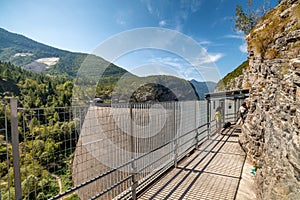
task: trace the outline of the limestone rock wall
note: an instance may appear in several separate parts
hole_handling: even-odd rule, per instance
[[[255,29],[247,36],[250,68],[244,76],[244,79],[249,83],[250,91],[250,96],[248,100],[247,99],[250,110],[245,123],[242,128],[243,132],[240,136],[240,142],[249,155],[259,164],[259,168],[255,177],[257,189],[257,196],[261,199],[300,199],[300,4],[299,0],[283,0],[281,3],[259,22]]]

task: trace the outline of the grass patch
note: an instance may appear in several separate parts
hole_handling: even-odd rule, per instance
[[[269,59],[279,58],[280,54],[274,49],[269,49],[275,42],[275,36],[276,34],[284,32],[287,24],[294,20],[295,24],[289,31],[298,30],[300,27],[300,5],[297,5],[292,9],[290,17],[283,18],[279,17],[282,12],[291,6],[287,4],[282,4],[279,8],[271,10],[269,13],[261,18],[258,24],[264,24],[264,27],[260,29],[256,27],[256,29],[251,30],[251,36],[252,40],[249,40],[249,44],[254,50],[257,55],[261,55],[262,58]]]
[[[279,52],[275,49],[267,49],[267,50],[265,54],[265,58],[268,59],[280,58],[280,56]]]
[[[285,75],[286,74],[287,74],[289,69],[289,65],[287,64],[283,64],[285,65],[282,65],[280,70],[281,74]]]
[[[216,88],[220,90],[226,90],[230,89],[228,85],[230,82],[230,81],[239,76],[242,75],[243,71],[243,70],[248,68],[249,70],[249,61],[247,61],[249,60],[245,61],[233,71],[229,73],[222,79],[217,83]]]

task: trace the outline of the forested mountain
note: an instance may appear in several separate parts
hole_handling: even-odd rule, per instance
[[[25,70],[20,67],[17,67],[9,63],[3,62],[0,61],[0,94],[3,96],[17,96],[22,107],[29,108],[53,107],[64,106],[68,106],[71,104],[71,100],[73,85],[73,80],[66,78],[62,76],[56,77],[51,77],[47,75],[43,74],[38,74]]]
[[[177,85],[179,91],[179,88],[183,88],[184,86],[193,87],[198,94],[199,98],[203,99],[205,93],[211,92],[215,84],[213,83],[201,83],[193,80],[187,85],[187,81],[175,77],[167,76],[153,76],[140,78],[131,74],[125,70],[97,56],[80,53],[75,53],[54,48],[37,42],[19,34],[12,33],[0,28],[0,61],[6,61],[21,67],[19,70],[24,69],[37,73],[43,73],[61,77],[63,75],[67,77],[75,78],[80,67],[88,55],[89,57],[88,61],[93,65],[95,70],[102,71],[105,69],[100,79],[97,84],[97,88],[95,96],[97,96],[108,102],[110,99],[115,86],[121,76],[122,77],[126,72],[127,80],[128,78],[127,84],[131,83],[130,87],[145,82],[157,82],[158,80],[162,80],[166,86]],[[141,101],[146,102],[155,99],[159,101],[170,101],[175,99],[173,94],[164,87],[159,86],[150,88],[151,83],[137,90],[140,92],[135,92],[131,99],[133,101]],[[5,78],[0,81],[0,92],[6,92],[12,91],[16,94],[19,94],[19,88],[13,83],[6,82]],[[191,98],[188,93],[192,91],[182,90],[179,99],[187,100]],[[5,75],[6,71],[3,75],[9,78],[11,75]],[[32,74],[29,76],[38,76]],[[29,105],[34,106],[31,102]],[[122,97],[121,93],[118,97]],[[148,96],[152,94],[152,98]]]
[[[34,72],[41,73],[39,72],[47,73],[53,75],[59,75],[64,74],[70,76],[75,77],[79,68],[84,60],[88,54],[82,53],[75,53],[59,49],[39,43],[24,36],[10,32],[0,28],[0,60],[10,62],[13,64],[17,65]],[[94,56],[100,67],[105,67],[109,65],[108,71],[109,71],[107,75],[124,74],[126,70],[116,66],[99,57]]]

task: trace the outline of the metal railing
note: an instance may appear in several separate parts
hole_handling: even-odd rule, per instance
[[[197,147],[215,133],[215,123],[213,119],[210,123],[209,107],[206,101],[166,102],[154,104],[113,104],[109,107],[101,107],[93,105],[85,107],[38,108],[30,109],[17,108],[16,100],[12,98],[9,121],[11,125],[11,132],[7,127],[7,116],[0,117],[1,125],[5,125],[1,131],[1,135],[7,134],[1,141],[1,148],[6,147],[6,152],[1,154],[1,159],[5,157],[7,165],[6,171],[8,175],[1,175],[1,199],[58,199],[62,198],[99,199],[136,199],[138,193],[157,177],[164,173],[170,168],[176,166],[180,159]],[[225,121],[234,119],[234,113],[227,112]],[[10,137],[15,139],[9,141]]]

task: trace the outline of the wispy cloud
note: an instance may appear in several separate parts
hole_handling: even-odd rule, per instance
[[[204,66],[202,65],[216,62],[221,59],[224,55],[223,53],[217,53],[215,54],[207,54],[207,55],[200,58],[196,58],[192,61],[192,65],[197,66]]]
[[[175,6],[168,1],[154,0],[141,0],[141,2],[145,5],[148,12],[152,15],[158,19],[158,25],[162,27],[163,26],[168,26],[180,32],[185,22],[190,16],[192,14],[200,9],[202,4],[203,0],[180,0],[178,4]],[[168,8],[168,12],[166,12],[165,8]]]
[[[245,41],[243,44],[239,46],[239,50],[243,53],[247,53],[247,44]]]
[[[130,10],[126,10],[128,11],[120,11],[116,13],[114,17],[115,19],[116,24],[121,25],[119,26],[124,26],[128,25],[128,21],[130,20],[127,20],[131,17],[132,13]]]
[[[190,79],[195,78],[195,76],[200,73],[199,72],[203,73],[208,70],[212,70],[214,66],[213,63],[216,62],[221,59],[224,55],[225,54],[220,53],[217,53],[213,54],[207,54],[207,55],[200,58],[196,58],[192,60],[191,59],[189,64],[188,61],[187,61],[183,59],[174,57],[158,57],[149,59],[147,62],[153,64],[157,64],[163,66],[169,66],[170,69],[178,74],[177,76],[178,76],[182,77],[186,79]]]
[[[182,60],[178,58],[166,57],[158,57],[156,58],[152,58],[148,60],[148,62],[153,63],[157,63],[167,65],[178,68],[179,69],[183,69],[184,65],[183,66],[183,62]]]
[[[156,73],[158,73],[158,72],[162,75],[174,75],[181,78],[188,79],[186,80],[191,79],[191,77],[197,76],[197,69],[185,61],[185,60],[174,57],[158,57],[148,60],[148,62],[160,66],[161,69],[164,69],[164,73],[161,73],[162,72],[156,69]],[[161,67],[164,66],[166,67]]]
[[[147,9],[150,14],[153,14],[153,9],[151,4],[150,1],[146,1],[146,3]]]
[[[141,0],[141,3],[145,5],[147,9],[147,10],[149,13],[150,14],[159,18],[160,16],[160,11],[158,7],[155,7],[155,5],[156,5],[154,1],[150,0]]]
[[[241,32],[239,32],[236,34],[225,35],[224,38],[235,39],[241,40],[242,42],[242,44],[238,47],[241,52],[243,53],[247,53],[247,42],[245,40],[244,34]]]
[[[216,7],[216,10],[219,10],[220,9],[222,4],[223,4],[224,0],[222,0],[218,3],[220,4]]]
[[[123,26],[125,26],[127,24],[126,21],[120,18],[117,18],[116,21],[117,24]]]
[[[225,35],[224,38],[238,39],[244,39],[244,35],[238,34],[231,34],[229,35]]]
[[[201,6],[203,1],[201,0],[181,0],[180,3],[181,8],[189,13],[193,13],[198,11],[199,10]]]
[[[204,40],[197,43],[200,45],[208,45],[212,44],[212,42],[207,40]]]

